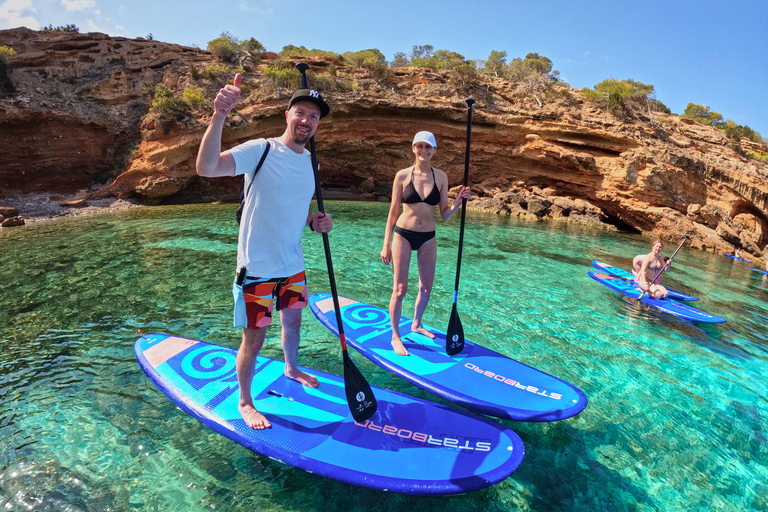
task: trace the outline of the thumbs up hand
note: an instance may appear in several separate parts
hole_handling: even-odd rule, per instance
[[[240,86],[242,81],[242,77],[240,73],[237,73],[234,78],[234,85],[226,85],[224,88],[220,89],[214,101],[214,112],[225,116],[232,110],[239,100],[240,94],[241,93]]]

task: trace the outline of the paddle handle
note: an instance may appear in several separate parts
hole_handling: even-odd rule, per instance
[[[459,240],[456,274],[455,279],[454,297],[453,302],[456,303],[458,298],[458,293],[460,278],[460,271],[462,255],[465,223],[465,211],[466,201],[462,196],[461,214]],[[466,102],[468,106],[467,131],[465,157],[464,177],[463,186],[467,188],[468,181],[470,154],[472,118],[474,99],[468,98]]]

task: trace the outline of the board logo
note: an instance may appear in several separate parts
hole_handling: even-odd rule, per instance
[[[371,420],[365,420],[363,423],[355,422],[355,425],[364,428],[391,436],[393,436],[404,442],[410,442],[424,446],[430,446],[439,447],[451,450],[466,450],[470,452],[490,452],[493,445],[490,440],[470,437],[460,436],[453,438],[441,433],[438,437],[434,437],[430,434],[399,428],[393,425],[377,425]]]
[[[365,396],[364,392],[361,391],[357,393],[356,398],[358,402],[362,402],[365,400]]]
[[[484,376],[507,385],[532,393],[557,400],[561,399],[563,395],[559,393],[549,392],[546,390],[539,390],[539,388],[532,386],[523,384],[518,381],[490,371],[488,370],[484,370],[476,365],[466,362],[464,367]]]

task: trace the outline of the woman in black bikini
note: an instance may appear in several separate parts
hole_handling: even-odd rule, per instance
[[[435,208],[437,207],[443,220],[449,219],[460,207],[463,199],[468,200],[470,196],[470,187],[463,187],[452,207],[448,205],[448,179],[445,172],[431,167],[430,162],[436,151],[436,142],[432,133],[423,131],[416,134],[412,144],[415,161],[413,166],[398,171],[394,179],[391,204],[387,220],[383,248],[380,255],[383,264],[393,264],[394,285],[389,307],[392,329],[392,345],[397,355],[409,355],[402,342],[399,330],[402,303],[407,291],[408,270],[412,251],[416,251],[419,276],[419,289],[411,331],[434,338],[434,334],[422,327],[421,320],[428,303],[435,273],[437,251],[435,235]],[[401,202],[404,209],[400,215]]]

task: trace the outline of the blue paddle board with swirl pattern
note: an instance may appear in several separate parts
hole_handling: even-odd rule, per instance
[[[583,392],[571,384],[467,340],[463,351],[453,356],[446,355],[445,332],[426,326],[435,335],[434,339],[411,331],[412,319],[402,316],[400,326],[401,340],[411,355],[407,356],[396,355],[391,345],[392,333],[389,313],[382,309],[339,296],[344,331],[347,343],[373,362],[412,383],[469,409],[492,416],[522,421],[557,421],[576,415],[586,407],[587,399]],[[331,294],[317,292],[310,297],[310,309],[322,323],[338,336],[338,330]]]
[[[635,280],[635,276],[630,272],[610,265],[597,260],[593,260],[591,265],[606,273],[626,280],[632,282]],[[668,292],[668,298],[683,301],[698,301],[698,298],[672,289],[665,286]]]
[[[615,276],[591,271],[586,272],[590,278],[607,287],[632,298],[638,299],[642,302],[658,309],[663,312],[686,320],[705,323],[723,323],[727,321],[726,319],[692,307],[684,303],[670,298],[660,299],[655,299],[644,293],[642,289],[637,284]]]
[[[308,368],[301,369],[317,377],[321,385],[315,389],[306,387],[284,376],[284,362],[262,357],[257,359],[252,395],[256,408],[270,420],[272,428],[256,431],[246,425],[238,412],[239,390],[235,366],[236,350],[163,333],[139,337],[134,347],[137,360],[148,377],[173,403],[212,430],[255,452],[285,464],[329,478],[355,485],[393,492],[424,495],[456,494],[485,488],[506,478],[518,468],[524,456],[524,447],[518,435],[497,422],[468,413],[380,388],[372,388],[379,406],[373,417],[362,423],[355,422],[346,401],[343,378]]]

